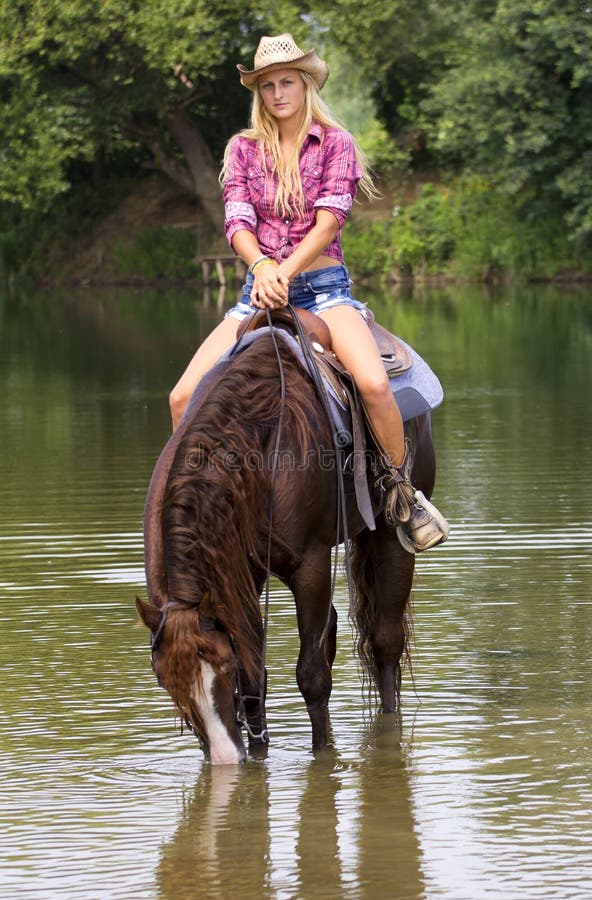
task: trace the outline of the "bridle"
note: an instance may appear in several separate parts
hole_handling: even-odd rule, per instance
[[[171,609],[192,610],[199,611],[200,602],[192,603],[176,599],[172,599],[165,602],[161,608],[161,617],[156,631],[151,634],[150,647],[150,658],[152,668],[156,675],[154,656],[160,645],[164,628]],[[184,721],[189,730],[194,733],[204,753],[208,752],[207,745],[203,737],[183,709],[179,706],[179,712],[183,714]],[[200,631],[214,631],[216,626],[214,617],[209,617],[199,616]]]
[[[151,653],[150,657],[153,670],[155,669],[154,662],[154,655],[157,651],[160,645],[165,624],[170,610],[175,608],[187,610],[192,609],[199,610],[199,603],[190,603],[175,599],[166,601],[160,609],[161,617],[158,627],[155,632],[151,633],[150,646]]]

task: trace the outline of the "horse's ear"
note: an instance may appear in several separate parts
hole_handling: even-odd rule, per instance
[[[135,604],[139,615],[144,624],[151,632],[155,632],[157,630],[160,620],[160,610],[150,604],[143,601],[140,598],[136,597]]]

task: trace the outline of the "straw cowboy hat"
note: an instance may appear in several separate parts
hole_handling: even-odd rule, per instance
[[[315,81],[319,89],[323,87],[329,75],[329,70],[327,64],[319,58],[314,49],[305,54],[296,44],[291,34],[284,33],[277,36],[263,36],[260,41],[254,59],[254,69],[249,70],[243,65],[238,65],[241,83],[251,90],[255,90],[258,78],[265,73],[284,68],[296,68],[308,73]]]

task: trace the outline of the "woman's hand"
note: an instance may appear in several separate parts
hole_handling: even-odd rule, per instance
[[[273,262],[258,266],[254,275],[254,281],[251,293],[251,305],[259,309],[268,308],[275,309],[287,305],[289,279],[279,271],[277,264]]]

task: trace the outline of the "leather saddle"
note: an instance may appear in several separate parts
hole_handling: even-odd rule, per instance
[[[268,311],[262,310],[242,322],[238,328],[237,340],[247,333],[269,326],[270,320],[274,326],[288,331],[299,341],[299,331],[304,334],[312,351],[317,368],[326,384],[341,404],[349,411],[351,432],[347,460],[351,460],[349,472],[352,476],[358,509],[368,528],[375,529],[374,519],[378,509],[373,505],[368,485],[367,460],[367,435],[373,436],[373,431],[352,378],[333,351],[329,326],[321,317],[307,310],[296,308],[282,309]],[[382,326],[372,316],[366,321],[377,344],[387,375],[391,378],[406,372],[412,367],[413,359],[406,345],[395,335]],[[298,316],[299,326],[294,319],[294,313]],[[339,431],[339,425],[333,420],[334,427]]]
[[[329,326],[321,317],[305,309],[293,308],[320,364],[327,363],[328,373],[323,372],[333,387],[339,388],[339,377],[334,378],[330,373],[334,372],[340,375],[347,372],[333,351]],[[407,346],[397,337],[377,322],[370,312],[367,323],[378,347],[388,378],[404,373],[411,368],[413,361]],[[260,310],[239,325],[237,340],[244,334],[269,325],[267,310]],[[272,323],[278,327],[284,327],[296,335],[296,330],[293,316],[291,312],[283,308],[269,311]]]

